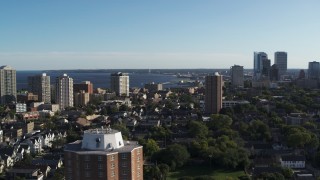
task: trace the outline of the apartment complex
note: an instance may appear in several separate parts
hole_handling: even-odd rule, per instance
[[[60,108],[60,109],[64,109],[67,107],[73,107],[74,100],[73,93],[73,79],[68,76],[67,74],[63,74],[62,76],[56,78],[56,103],[59,104]]]
[[[223,89],[222,91],[223,84],[223,80],[221,75],[218,75],[220,74],[216,72],[214,75],[210,75],[205,77],[205,112],[208,114],[218,114],[222,107],[222,97]]]
[[[111,90],[113,90],[119,96],[121,96],[126,95],[124,96],[129,96],[129,77],[128,73],[123,73],[119,72],[117,73],[111,74],[111,81],[110,85]]]
[[[16,102],[17,93],[16,84],[16,70],[9,66],[1,66],[0,69],[0,102],[2,105],[14,102]]]
[[[91,129],[84,132],[83,141],[79,140],[73,143],[67,144],[64,151],[65,153],[65,175],[66,179],[73,179],[82,180],[89,179],[128,180],[134,179],[135,180],[143,180],[143,147],[139,145],[134,141],[123,141],[121,132],[108,128],[106,129],[100,128],[98,129]]]
[[[76,83],[73,85],[74,93],[79,93],[77,92],[85,91],[86,93],[93,94],[93,84],[89,81],[84,81],[80,83]]]
[[[50,76],[47,76],[46,73],[44,73],[41,75],[32,76],[28,77],[28,82],[29,90],[34,94],[38,96],[38,100],[48,104],[51,103],[51,91],[50,80]]]

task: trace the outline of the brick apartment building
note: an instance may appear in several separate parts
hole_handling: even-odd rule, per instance
[[[77,180],[94,179],[123,180],[143,180],[143,147],[139,145],[136,141],[128,141],[124,142],[122,138],[121,132],[109,128],[105,129],[99,128],[101,129],[92,129],[84,132],[83,141],[80,140],[65,146],[65,176],[67,180],[75,179]]]

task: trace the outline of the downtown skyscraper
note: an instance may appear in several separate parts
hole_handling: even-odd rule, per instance
[[[50,76],[47,76],[46,73],[44,73],[41,75],[32,76],[28,77],[28,83],[29,89],[33,94],[38,95],[38,100],[48,104],[52,103],[51,102],[51,93],[50,80]]]
[[[320,63],[315,61],[311,62],[309,62],[308,69],[308,79],[310,79],[319,80],[320,72]]]
[[[73,79],[71,78],[66,74],[63,74],[65,75],[56,78],[56,103],[59,104],[61,110],[65,109],[67,107],[73,107],[74,100],[73,93]]]
[[[270,60],[268,59],[268,55],[264,52],[254,52],[254,80],[258,80],[262,78],[264,74],[265,75],[269,75],[267,74],[266,74],[270,68]],[[269,64],[269,67],[266,66]]]
[[[223,80],[221,75],[217,72],[213,75],[209,75],[205,77],[205,113],[210,114],[218,114],[220,111],[222,107],[222,97],[223,89],[222,91],[223,84]]]
[[[243,75],[244,71],[243,66],[235,65],[233,66],[232,66],[230,71],[231,75],[231,83],[233,87],[243,87],[244,85],[244,73]]]
[[[0,69],[0,102],[2,105],[14,102],[16,102],[17,93],[16,84],[16,70],[9,66],[1,66]]]
[[[278,51],[280,52],[275,52],[274,61],[274,62],[277,66],[279,70],[279,76],[285,75],[287,72],[287,52],[282,52]]]

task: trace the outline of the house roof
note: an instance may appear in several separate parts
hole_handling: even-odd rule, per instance
[[[281,156],[282,161],[305,161],[306,160],[305,156],[299,155],[288,155],[286,156]]]

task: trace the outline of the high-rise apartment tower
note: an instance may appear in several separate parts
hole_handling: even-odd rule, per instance
[[[119,72],[117,73],[111,74],[111,80],[110,87],[111,85],[111,90],[115,91],[118,96],[129,96],[129,77],[128,73],[123,73]]]
[[[38,95],[38,100],[48,104],[51,103],[51,89],[50,80],[50,76],[47,76],[46,73],[44,73],[41,75],[32,76],[28,77],[28,83],[29,89],[33,94]]]
[[[221,74],[220,76],[217,72],[213,75],[206,76],[205,81],[205,112],[208,114],[218,114],[220,111],[222,107],[222,95],[223,91],[222,90],[223,84],[223,80]]]
[[[143,180],[143,147],[134,141],[123,141],[121,132],[108,128],[106,129],[100,128],[98,129],[92,129],[84,131],[83,141],[79,140],[73,143],[67,144],[64,151],[65,169],[65,175],[66,179],[75,179],[80,180],[95,179],[132,180],[130,179]]]
[[[73,107],[74,100],[73,93],[73,79],[71,78],[66,74],[63,74],[65,75],[56,78],[56,103],[59,104],[61,110],[65,109],[67,107]]]
[[[2,104],[6,104],[14,102],[16,102],[17,93],[16,84],[16,70],[9,66],[1,66],[0,69],[0,103]]]

